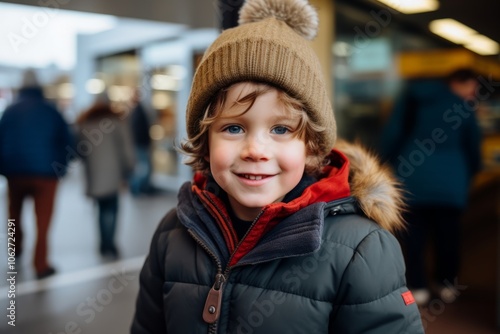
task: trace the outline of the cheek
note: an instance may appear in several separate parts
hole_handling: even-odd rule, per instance
[[[216,145],[208,149],[210,154],[206,156],[206,160],[209,162],[212,172],[216,172],[222,170],[220,169],[228,168],[230,161],[231,151],[227,149],[221,145]]]
[[[220,151],[219,146],[220,148],[220,144],[218,141],[216,136],[214,136],[209,130],[208,137],[208,142],[206,156],[204,157],[206,161],[210,164],[217,160],[218,151]]]
[[[304,143],[298,143],[292,148],[287,150],[283,150],[282,160],[286,165],[288,170],[294,172],[298,175],[303,173],[305,166],[308,161],[306,154],[306,149]]]

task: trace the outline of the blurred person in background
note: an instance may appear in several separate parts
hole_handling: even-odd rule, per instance
[[[81,147],[79,152],[84,162],[86,181],[86,194],[96,201],[98,209],[98,219],[100,238],[99,252],[104,257],[110,257],[116,259],[120,255],[115,243],[115,236],[119,207],[119,196],[120,188],[130,175],[133,169],[134,163],[133,147],[130,132],[127,124],[120,118],[120,114],[114,111],[106,93],[102,93],[96,100],[92,106],[81,114],[77,121],[78,130]]]
[[[33,70],[28,70],[24,73],[23,82],[17,100],[6,109],[0,121],[0,174],[6,176],[8,184],[9,219],[15,219],[15,254],[18,258],[22,253],[25,246],[23,238],[22,213],[23,202],[26,197],[33,197],[34,202],[37,230],[36,244],[34,256],[34,266],[37,278],[41,279],[54,274],[55,270],[48,261],[48,249],[47,238],[52,216],[58,180],[66,174],[69,157],[68,153],[74,148],[74,138],[69,126],[56,108],[44,98],[42,89]]]
[[[430,284],[427,280],[425,252],[428,238],[433,234],[435,243],[436,259],[434,277],[438,295],[443,300],[449,300],[455,296],[452,287],[458,275],[460,259],[460,217],[467,204],[470,181],[480,169],[481,161],[480,151],[481,135],[475,113],[478,98],[479,86],[476,73],[467,69],[461,69],[450,74],[446,81],[436,80],[415,80],[410,82],[396,104],[382,135],[381,150],[382,156],[392,164],[407,192],[409,208],[405,217],[408,223],[408,230],[400,237],[406,252],[408,286],[412,289],[416,302],[423,306],[431,299]]]
[[[132,101],[134,106],[129,117],[130,124],[136,156],[136,164],[129,184],[131,193],[135,196],[143,194],[151,194],[154,190],[150,182],[152,170],[151,157],[151,139],[149,134],[150,124],[146,111],[141,101],[141,95],[139,90],[136,90]]]

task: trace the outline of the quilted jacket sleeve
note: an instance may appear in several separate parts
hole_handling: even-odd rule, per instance
[[[131,330],[132,334],[160,333],[165,334],[167,333],[164,320],[163,305],[163,293],[162,293],[164,281],[163,275],[164,271],[164,267],[162,255],[166,244],[160,241],[166,231],[165,225],[174,218],[171,218],[177,213],[173,209],[163,220],[156,231],[152,239],[150,250],[140,274],[140,288],[136,304],[136,308]]]
[[[417,304],[406,301],[403,297],[408,290],[405,284],[405,268],[401,250],[398,242],[388,231],[377,229],[368,234],[359,244],[355,250],[349,264],[344,273],[339,289],[339,293],[330,327],[330,333],[352,334],[356,333],[373,334],[409,334],[424,333]]]

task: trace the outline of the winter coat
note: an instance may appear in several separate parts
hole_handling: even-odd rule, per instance
[[[373,157],[355,147],[345,146],[342,150],[349,158],[351,166],[343,153],[333,151],[328,175],[305,188],[298,197],[287,203],[274,203],[265,207],[243,239],[235,245],[234,233],[220,198],[217,186],[198,176],[193,184],[187,183],[180,190],[178,207],[165,216],[153,237],[150,251],[140,275],[140,288],[131,333],[288,333],[378,333],[382,334],[423,333],[419,312],[405,285],[405,267],[398,242],[382,225],[390,229],[399,224],[399,195],[390,176],[378,166]],[[380,226],[370,218],[379,218]]]
[[[68,125],[58,111],[43,96],[42,89],[37,87],[21,89],[17,100],[5,110],[0,121],[0,173],[8,177],[13,176],[28,176],[57,178],[65,175],[70,160],[75,157],[74,150],[75,139]]]
[[[132,134],[133,140],[136,147],[143,147],[147,148],[150,146],[151,142],[149,131],[150,126],[147,114],[145,109],[141,103],[137,103],[137,104],[133,109],[130,115],[130,123]]]
[[[131,136],[128,124],[121,120],[115,115],[89,119],[84,121],[79,124],[79,152],[83,159],[85,169],[86,183],[86,192],[88,196],[95,198],[99,198],[117,194],[124,181],[126,181],[133,169],[135,161]]]
[[[417,205],[444,205],[462,208],[466,205],[469,187],[472,176],[479,171],[481,163],[480,148],[481,135],[475,113],[471,105],[465,102],[451,91],[445,84],[439,81],[419,80],[409,84],[407,90],[397,103],[383,133],[381,147],[382,155],[391,160],[395,170],[407,190],[410,204]],[[413,115],[410,120],[404,118],[410,115],[413,107]],[[405,127],[404,122],[410,122]]]

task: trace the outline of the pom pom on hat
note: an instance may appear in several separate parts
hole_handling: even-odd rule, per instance
[[[319,22],[317,13],[311,5],[305,0],[286,0],[282,1],[270,0],[248,0],[243,6],[240,11],[238,24],[242,25],[247,23],[256,22],[272,17],[285,22],[286,24],[307,40],[312,40],[317,34]]]
[[[324,81],[323,72],[318,58],[308,40],[314,37],[318,29],[318,16],[313,7],[305,0],[247,0],[240,11],[240,25],[224,31],[206,51],[195,73],[187,106],[186,119],[188,138],[192,139],[199,134],[200,124],[207,107],[217,92],[235,83],[246,81],[266,83],[280,89],[303,102],[306,112],[312,121],[328,129],[320,134],[321,139],[317,143],[323,156],[328,155],[336,142],[336,123]]]

